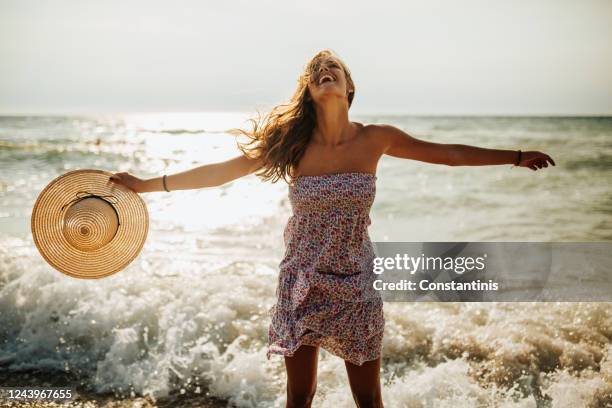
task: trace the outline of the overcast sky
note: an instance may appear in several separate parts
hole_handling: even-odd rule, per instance
[[[64,1],[0,0],[0,113],[64,113],[174,111],[254,111],[288,100],[304,64],[318,49],[334,49],[348,65],[356,83],[356,95],[352,110],[358,113],[455,114],[612,114],[612,1],[565,0],[327,1],[204,1]]]

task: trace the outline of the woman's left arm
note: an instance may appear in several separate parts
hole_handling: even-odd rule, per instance
[[[547,167],[549,162],[554,167],[555,163],[549,155],[538,151],[528,151],[491,149],[461,144],[446,144],[430,142],[418,139],[393,126],[385,125],[375,125],[384,145],[384,154],[396,157],[416,160],[430,163],[454,166],[477,166],[511,164],[536,170]]]

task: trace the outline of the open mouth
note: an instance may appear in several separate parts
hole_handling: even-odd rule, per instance
[[[330,74],[324,74],[323,76],[319,78],[318,85],[320,85],[327,82],[331,82],[335,81],[335,78]]]

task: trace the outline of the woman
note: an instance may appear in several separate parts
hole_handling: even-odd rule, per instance
[[[182,190],[218,186],[254,172],[264,180],[275,182],[282,178],[288,183],[293,213],[284,232],[286,254],[281,262],[277,292],[278,299],[271,311],[268,354],[283,354],[287,371],[287,407],[309,407],[315,394],[318,352],[321,347],[344,359],[353,396],[358,407],[382,407],[380,379],[380,355],[384,325],[381,297],[368,290],[373,252],[367,230],[370,220],[368,215],[374,196],[377,164],[382,154],[450,166],[466,166],[511,164],[536,170],[556,164],[549,156],[541,152],[487,149],[459,144],[441,144],[419,140],[392,126],[375,124],[367,125],[350,121],[347,115],[355,94],[355,87],[348,68],[333,52],[324,49],[313,57],[298,80],[298,86],[289,103],[277,106],[265,117],[253,121],[253,131],[238,131],[249,140],[239,145],[242,154],[228,161],[206,165],[173,175],[142,180],[127,173],[116,173],[110,178],[138,192]]]

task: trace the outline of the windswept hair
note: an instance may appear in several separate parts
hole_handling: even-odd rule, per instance
[[[316,114],[314,105],[308,89],[308,84],[316,74],[321,62],[331,56],[338,59],[346,77],[348,88],[352,90],[348,95],[348,103],[350,108],[354,95],[354,84],[348,68],[333,51],[327,49],[317,53],[307,64],[297,83],[297,87],[289,102],[276,106],[266,115],[258,114],[258,118],[251,118],[252,130],[233,129],[234,132],[248,137],[248,142],[238,143],[238,148],[248,157],[255,159],[262,159],[262,165],[255,174],[265,181],[270,180],[274,183],[282,178],[288,183],[287,177],[294,179],[297,166],[305,151],[316,124]]]

